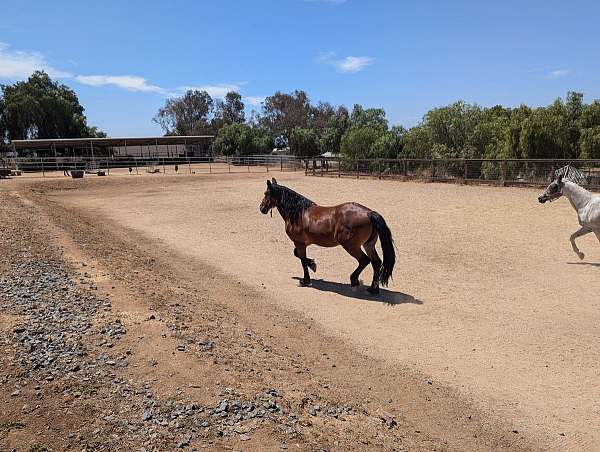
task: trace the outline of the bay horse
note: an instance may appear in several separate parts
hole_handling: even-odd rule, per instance
[[[378,213],[357,203],[351,202],[331,207],[320,206],[307,198],[287,187],[280,185],[273,177],[272,181],[267,180],[267,188],[260,206],[260,213],[267,214],[275,207],[285,222],[285,232],[295,245],[294,254],[301,262],[304,274],[300,284],[308,287],[311,283],[309,269],[316,273],[316,262],[306,256],[307,247],[313,244],[324,247],[334,247],[340,245],[358,261],[358,268],[349,276],[353,290],[359,286],[359,276],[369,263],[373,266],[373,277],[371,285],[366,291],[374,295],[379,294],[379,285],[387,286],[392,274],[396,258],[392,234],[383,217]],[[375,246],[379,238],[383,253],[383,262],[379,256]]]

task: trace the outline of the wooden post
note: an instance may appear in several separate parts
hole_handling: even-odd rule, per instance
[[[465,158],[464,165],[464,180],[467,181],[468,179],[468,163],[466,159]]]

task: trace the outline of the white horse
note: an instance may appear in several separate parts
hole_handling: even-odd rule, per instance
[[[582,225],[580,229],[570,236],[570,240],[573,250],[581,260],[585,257],[584,253],[580,251],[576,244],[575,239],[590,233],[594,232],[600,242],[600,195],[594,194],[573,182],[567,179],[563,179],[563,174],[559,174],[558,178],[552,182],[538,199],[541,204],[547,201],[552,201],[564,195],[568,198],[573,208],[577,211],[579,224]]]

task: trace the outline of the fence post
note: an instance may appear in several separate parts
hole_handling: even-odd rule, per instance
[[[41,158],[42,172],[44,178],[45,178],[45,174],[44,163],[43,158]]]
[[[283,158],[284,157],[280,156],[280,172],[283,172]]]
[[[226,157],[228,166],[228,172],[231,173],[231,157]]]
[[[136,175],[140,175],[139,174],[138,170],[137,157],[134,157],[134,163],[136,171]]]
[[[191,164],[189,155],[187,155],[188,166],[189,172],[189,174],[192,174],[191,168]],[[185,153],[187,154],[187,152]]]
[[[381,179],[382,175],[381,166],[381,160],[379,159],[378,158],[377,165],[378,179]]]
[[[166,172],[165,159],[163,156],[162,160],[163,164],[163,174],[166,174]]]
[[[305,162],[305,176],[309,175],[308,174],[308,159],[306,159]]]
[[[432,181],[435,180],[435,171],[436,169],[435,160],[432,160],[431,165],[431,177]]]
[[[323,168],[324,164],[324,160],[321,160],[320,165],[320,176],[323,177],[323,173],[324,169]]]
[[[464,177],[465,183],[468,179],[468,164],[466,159],[464,162]]]
[[[359,166],[359,163],[360,162],[356,161],[355,162],[356,174],[358,180],[360,176]]]

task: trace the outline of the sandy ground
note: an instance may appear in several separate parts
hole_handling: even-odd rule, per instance
[[[568,237],[577,227],[575,214],[565,200],[542,206],[537,203],[538,190],[305,177],[299,173],[276,174],[279,180],[321,204],[329,205],[344,201],[357,201],[381,212],[392,229],[398,249],[398,265],[390,289],[375,299],[348,291],[348,278],[356,263],[341,249],[308,249],[320,267],[312,288],[297,287],[300,267],[278,216],[261,216],[257,209],[264,189],[264,175],[98,179],[80,184],[70,180],[63,188],[86,188],[49,194],[50,201],[123,228],[161,250],[164,261],[183,259],[192,270],[194,262],[209,263],[225,275],[224,284],[241,284],[262,295],[244,307],[245,297],[235,296],[229,301],[238,314],[266,318],[280,310],[296,313],[309,328],[311,323],[332,337],[332,350],[343,344],[363,355],[395,368],[412,369],[451,389],[443,404],[471,403],[484,414],[483,428],[492,432],[496,421],[534,440],[544,449],[597,450],[600,446],[600,403],[597,388],[599,368],[600,247],[596,238],[588,236],[578,241],[587,258],[580,263],[568,244]],[[470,451],[479,447],[458,442],[451,447]],[[401,382],[403,392],[419,391]],[[371,278],[368,269],[363,275],[364,282]],[[442,430],[449,426],[439,419]]]
[[[264,289],[270,301],[299,311],[369,355],[413,367],[465,390],[482,404],[512,416],[522,429],[542,430],[549,435],[564,434],[579,446],[600,447],[598,378],[600,373],[600,329],[600,246],[593,235],[580,240],[580,247],[588,256],[580,263],[569,247],[568,236],[577,228],[576,215],[565,200],[551,205],[537,205],[537,190],[355,180],[319,179],[284,173],[278,179],[324,206],[353,199],[382,213],[394,232],[398,249],[398,265],[393,285],[381,298],[392,305],[350,295],[346,286],[355,263],[341,248],[309,250],[319,265],[318,280],[311,289],[300,288],[291,277],[301,275],[298,261],[292,257],[292,245],[284,234],[282,219],[259,215],[258,209],[265,178],[206,178],[175,185],[163,184],[137,188],[126,193],[122,187],[104,187],[96,193],[76,192],[63,200],[79,207],[95,210],[98,214],[161,241],[193,258],[208,259],[235,278]]]

